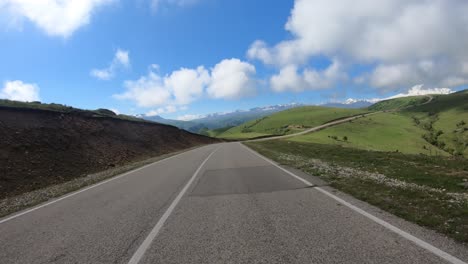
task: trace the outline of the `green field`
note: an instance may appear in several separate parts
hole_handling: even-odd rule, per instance
[[[247,122],[239,126],[234,127],[218,135],[219,138],[234,139],[245,139],[265,136],[290,134],[303,131],[303,130],[323,124],[333,120],[368,112],[370,111],[363,109],[350,109],[332,108],[316,106],[307,106],[290,109],[269,116]]]
[[[425,141],[422,136],[426,131],[414,124],[413,120],[409,117],[403,114],[397,113],[380,113],[368,117],[362,118],[343,124],[325,129],[317,132],[291,138],[291,141],[302,142],[310,142],[342,146],[367,150],[385,151],[392,152],[400,152],[412,154],[417,154],[422,153],[428,155],[439,155],[448,156],[449,154]]]
[[[454,94],[439,96],[435,97],[431,103],[418,106],[404,110],[402,113],[411,117],[419,126],[425,130],[425,134],[427,139],[447,152],[456,155],[462,155],[468,158],[468,89]]]
[[[320,143],[367,150],[394,152],[400,152],[410,154],[423,154],[431,156],[463,156],[468,157],[468,91],[446,95],[435,96],[431,102],[427,103],[427,97],[419,97],[400,98],[387,101],[377,109],[384,109],[383,106],[392,106],[401,105],[405,102],[414,102],[415,98],[424,99],[422,105],[417,105],[393,112],[380,113],[316,132],[291,138],[291,141]]]

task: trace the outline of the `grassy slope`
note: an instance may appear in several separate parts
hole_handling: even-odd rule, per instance
[[[232,126],[227,126],[229,127],[225,127],[216,129],[208,130],[210,129],[205,129],[200,131],[201,134],[206,135],[212,137],[216,137],[220,134],[223,133],[228,130],[232,128]]]
[[[468,91],[447,95],[437,96],[429,103],[411,107],[392,113],[381,113],[317,132],[292,138],[291,140],[298,142],[309,142],[338,145],[342,146],[368,150],[385,151],[398,151],[409,154],[419,154],[449,156],[453,154],[460,153],[468,157]],[[423,99],[423,103],[427,101],[427,97],[410,97],[390,100],[371,109],[389,110],[393,107],[404,105],[409,102],[414,102],[415,98]],[[431,142],[423,138],[423,135],[436,135],[439,130],[443,132],[435,141]],[[342,140],[345,135],[349,140]],[[460,125],[462,120],[467,124]]]
[[[436,155],[437,154],[447,156],[447,153],[427,143],[421,136],[425,131],[414,124],[412,119],[408,116],[397,113],[381,113],[356,120],[352,122],[328,128],[318,132],[292,138],[291,141],[302,142],[310,142],[337,145],[367,150],[388,151],[398,151],[411,154],[419,154],[419,153]],[[344,135],[349,139],[343,140]],[[338,139],[332,139],[334,135]]]
[[[380,111],[398,109],[422,104],[428,100],[428,96],[412,96],[410,97],[405,97],[386,100],[377,103],[367,108],[370,110],[375,111]]]
[[[358,109],[348,109],[332,108],[316,106],[307,106],[287,110],[262,118],[250,121],[238,126],[232,128],[218,135],[219,138],[242,139],[273,135],[280,135],[289,134],[302,131],[305,129],[323,124],[329,121],[366,112],[368,110]]]
[[[246,143],[262,154],[275,160],[280,163],[295,167],[308,173],[322,178],[328,182],[334,187],[410,221],[431,228],[463,242],[468,242],[468,190],[459,185],[468,181],[468,163],[461,160],[447,157],[432,157],[421,155],[413,155],[391,152],[379,152],[348,148],[333,145],[299,142],[295,142],[288,140],[274,140],[259,142]]]
[[[461,153],[466,157],[468,157],[468,90],[464,90],[453,94],[441,96],[437,96],[431,103],[407,109],[402,112],[404,114],[413,118],[417,118],[421,124],[420,125],[422,128],[432,120],[433,122],[432,126],[434,131],[443,131],[443,134],[439,136],[439,142],[443,142],[445,145],[444,149],[453,154]],[[464,125],[459,124],[463,121]]]

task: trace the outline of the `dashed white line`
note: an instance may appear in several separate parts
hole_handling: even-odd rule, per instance
[[[201,164],[184,187],[177,196],[162,216],[146,238],[134,254],[128,263],[129,264],[137,264],[143,257],[145,253],[149,247],[160,231],[166,221],[169,217],[188,189],[199,173],[202,168],[209,159],[219,148],[219,147],[212,151],[208,156]]]

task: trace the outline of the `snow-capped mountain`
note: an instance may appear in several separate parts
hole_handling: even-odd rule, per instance
[[[302,104],[292,103],[290,104],[283,104],[261,107],[257,107],[246,110],[238,110],[230,112],[222,112],[209,114],[201,118],[195,119],[188,121],[165,119],[159,116],[138,115],[138,117],[149,120],[165,124],[173,125],[186,130],[197,133],[205,129],[215,129],[219,128],[239,125],[247,121],[269,115],[273,113],[296,107],[300,106]]]

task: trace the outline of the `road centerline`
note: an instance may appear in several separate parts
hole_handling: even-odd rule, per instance
[[[167,220],[174,210],[191,185],[203,167],[210,158],[220,147],[218,147],[207,156],[207,157],[200,165],[186,184],[161,217],[145,239],[142,243],[127,264],[136,264],[140,262],[147,250],[162,228]]]

